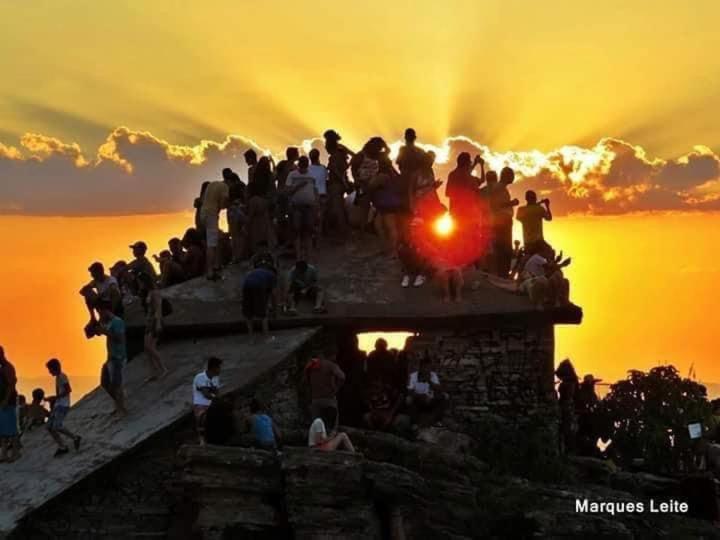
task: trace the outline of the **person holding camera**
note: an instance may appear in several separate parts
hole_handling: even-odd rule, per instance
[[[516,219],[521,222],[523,231],[523,238],[525,255],[528,256],[546,253],[551,250],[550,246],[545,242],[543,232],[543,220],[552,221],[552,216],[549,199],[537,200],[537,194],[531,190],[527,190],[525,197],[527,204],[518,209]]]

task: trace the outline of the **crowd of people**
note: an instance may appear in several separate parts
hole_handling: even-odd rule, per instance
[[[297,315],[299,302],[308,300],[316,314],[325,312],[326,291],[320,286],[319,271],[315,262],[317,246],[323,242],[353,243],[358,237],[375,233],[382,249],[380,254],[399,265],[402,287],[421,287],[432,278],[438,281],[444,301],[461,301],[466,268],[483,269],[488,280],[499,287],[528,295],[537,309],[568,303],[569,285],[561,270],[571,262],[555,251],[544,238],[542,222],[553,220],[549,201],[528,190],[523,207],[507,190],[516,177],[512,169],[487,170],[484,158],[460,152],[456,166],[447,179],[446,194],[449,205],[443,204],[437,190],[443,183],[434,173],[435,154],[418,146],[415,130],[409,127],[394,161],[388,144],[380,137],[371,137],[357,153],[345,146],[339,133],[331,129],[324,133],[325,164],[317,148],[303,156],[298,148],[290,147],[277,165],[271,156],[259,156],[252,148],[243,153],[248,172],[246,182],[231,168],[224,168],[218,180],[204,182],[194,203],[196,223],[179,238],[171,238],[166,248],[154,257],[158,270],[148,256],[148,246],[143,240],[131,244],[132,260],[118,261],[107,270],[101,261],[89,265],[90,281],[79,290],[90,316],[84,330],[89,339],[100,335],[107,341],[107,357],[101,373],[101,385],[114,401],[116,414],[127,414],[123,376],[127,355],[124,315],[127,306],[137,300],[145,314],[144,346],[150,369],[147,383],[164,377],[169,372],[158,347],[164,320],[173,310],[159,290],[202,276],[214,282],[223,278],[223,268],[230,263],[251,260],[242,284],[242,310],[250,335],[259,321],[263,334],[269,331],[269,317],[281,308],[287,316]],[[356,422],[382,429],[408,422],[411,428],[425,412],[432,418],[444,405],[435,376],[423,361],[414,379],[407,373],[394,377],[374,372],[405,363],[402,353],[393,355],[380,346],[365,359],[362,406],[350,405],[345,413],[351,417],[362,408]],[[33,399],[34,410],[50,402],[51,433],[61,454],[68,450],[61,436],[70,437],[77,447],[81,438],[64,430],[63,421],[71,392],[68,378],[60,371],[62,383],[53,397]],[[282,275],[275,254],[282,250],[293,254],[295,263]],[[2,434],[3,452],[12,458],[18,447]],[[523,242],[512,240],[514,218],[522,224]],[[320,414],[327,434],[333,434],[337,423]],[[17,404],[18,396],[4,390],[3,402]],[[12,380],[9,364],[3,359],[4,381]],[[228,232],[220,229],[222,211],[226,213]],[[196,390],[193,401],[202,402],[203,391]],[[13,422],[0,418],[2,430]],[[322,432],[316,423],[314,441]],[[450,224],[444,229],[437,224],[444,220]],[[389,362],[376,360],[390,354]]]
[[[339,430],[340,423],[382,431],[390,431],[409,438],[416,438],[422,428],[434,425],[441,421],[450,397],[443,390],[438,374],[433,369],[433,360],[428,351],[418,357],[404,351],[390,350],[386,341],[381,338],[376,342],[374,350],[367,355],[359,349],[357,339],[349,343],[346,350],[338,351],[337,362],[320,356],[313,357],[304,367],[302,380],[307,398],[307,417],[309,421],[307,443],[310,448],[321,450],[355,450],[348,434]],[[204,370],[195,376],[192,383],[193,407],[196,428],[200,443],[240,445],[249,445],[268,450],[279,450],[283,443],[281,432],[266,408],[256,396],[248,406],[242,399],[228,400],[221,394],[220,376],[223,360],[211,356]]]

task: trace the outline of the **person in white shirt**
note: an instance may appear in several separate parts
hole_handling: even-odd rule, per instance
[[[313,449],[328,451],[340,449],[354,452],[355,449],[346,433],[341,432],[329,437],[326,430],[325,424],[321,417],[314,419],[310,427],[308,434],[308,446]]]
[[[67,430],[64,426],[64,420],[70,408],[70,395],[72,391],[68,377],[62,370],[61,364],[58,359],[54,358],[45,363],[50,375],[54,377],[56,382],[56,392],[55,396],[44,399],[51,404],[51,410],[47,424],[49,432],[57,444],[58,448],[55,453],[55,458],[70,452],[60,435],[72,440],[76,451],[80,449],[81,438],[80,436]]]
[[[212,357],[208,359],[206,370],[196,375],[193,381],[193,387],[192,391],[193,399],[193,411],[196,422],[196,426],[200,442],[200,444],[205,444],[205,424],[207,412],[213,401],[218,396],[220,385],[219,376],[222,364],[222,360],[216,357]]]
[[[437,373],[431,370],[431,359],[425,355],[420,362],[419,369],[410,375],[407,387],[408,394],[407,403],[414,424],[426,424],[430,425],[439,419],[444,411],[447,396],[441,390],[440,381]]]

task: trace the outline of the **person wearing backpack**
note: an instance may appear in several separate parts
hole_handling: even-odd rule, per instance
[[[163,299],[152,278],[149,274],[139,273],[137,279],[139,296],[146,315],[144,342],[144,351],[150,362],[150,366],[153,372],[145,381],[148,382],[164,378],[169,371],[163,362],[158,349],[158,343],[162,330],[164,316],[169,315],[172,309],[169,301]]]

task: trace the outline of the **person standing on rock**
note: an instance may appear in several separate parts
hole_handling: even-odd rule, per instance
[[[307,382],[310,388],[311,399],[310,410],[312,419],[321,418],[332,436],[337,429],[339,415],[337,397],[338,391],[345,381],[345,374],[336,363],[323,358],[315,357],[307,364],[304,371]]]
[[[152,278],[146,274],[140,274],[137,276],[138,288],[138,293],[141,300],[141,304],[146,315],[145,323],[144,344],[144,351],[150,362],[152,373],[144,382],[149,382],[164,378],[169,371],[162,359],[158,349],[158,342],[162,332],[163,322],[163,299]],[[165,300],[166,304],[169,305],[169,301]]]
[[[102,368],[101,377],[101,385],[114,401],[116,407],[112,414],[119,414],[124,417],[127,413],[124,385],[124,369],[127,362],[125,323],[121,318],[114,314],[110,303],[104,302],[100,304],[100,323],[96,328],[97,335],[106,335],[107,353],[107,359]]]
[[[46,364],[48,371],[55,379],[56,387],[56,391],[55,395],[45,399],[51,404],[51,410],[47,425],[50,434],[57,444],[58,448],[55,453],[55,457],[61,456],[69,452],[67,445],[63,442],[62,435],[72,440],[76,452],[80,449],[81,440],[80,436],[67,430],[64,426],[64,420],[70,409],[70,397],[72,390],[68,377],[62,370],[61,362],[58,359],[54,358],[49,360]]]
[[[0,346],[0,462],[12,462],[16,460],[20,457],[20,452],[18,432],[17,411],[17,399],[18,395],[16,390],[17,378],[14,367],[9,361],[5,355],[4,349]]]
[[[200,219],[205,230],[207,254],[206,257],[206,275],[207,279],[216,281],[220,279],[221,275],[221,266],[219,252],[218,248],[220,231],[219,228],[219,217],[222,209],[227,208],[230,194],[229,183],[228,178],[221,181],[213,181],[208,184],[203,197],[200,212]]]

